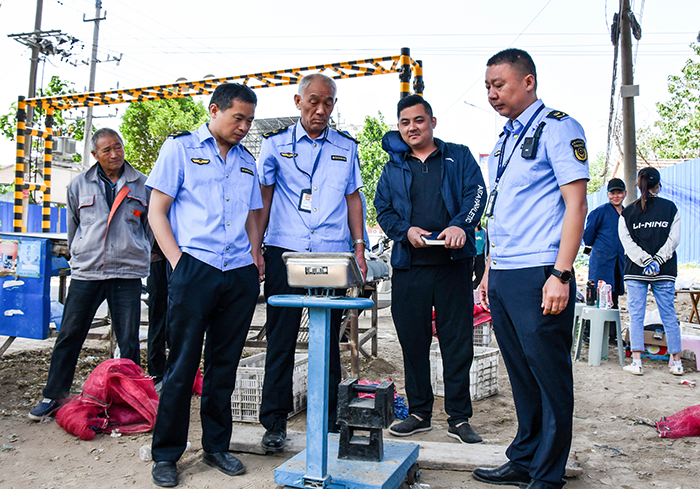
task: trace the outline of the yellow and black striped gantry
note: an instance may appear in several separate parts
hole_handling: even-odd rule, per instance
[[[146,87],[26,99],[21,95],[18,100],[17,123],[17,147],[15,172],[14,213],[14,232],[27,232],[23,226],[22,209],[23,190],[44,192],[42,215],[42,232],[49,232],[50,220],[50,204],[53,122],[54,111],[76,108],[177,98],[212,94],[219,84],[234,82],[241,83],[255,89],[299,84],[303,76],[315,73],[322,73],[334,79],[341,79],[397,73],[400,80],[400,99],[410,95],[410,79],[414,75],[413,87],[414,93],[422,96],[424,87],[421,61],[411,59],[409,48],[402,48],[400,55],[324,64],[266,72],[218,78],[210,78],[196,81]],[[44,185],[24,182],[25,136],[37,136],[45,139],[44,170]],[[47,113],[44,131],[26,128],[26,106],[44,109]]]

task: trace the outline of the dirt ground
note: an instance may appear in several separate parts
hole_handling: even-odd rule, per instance
[[[609,487],[630,489],[647,488],[687,489],[699,487],[700,471],[700,438],[687,438],[672,440],[659,438],[654,427],[654,421],[700,403],[697,389],[680,383],[681,380],[700,381],[694,362],[683,360],[686,375],[680,378],[669,375],[666,362],[644,359],[645,376],[637,377],[624,373],[619,366],[616,348],[610,347],[610,359],[596,368],[586,364],[587,349],[583,350],[582,361],[574,363],[575,394],[574,435],[570,459],[579,462],[584,474],[568,480],[567,488],[575,489]],[[41,391],[46,381],[53,339],[39,342],[25,341],[0,358],[0,488],[21,488],[44,489],[100,487],[104,488],[153,487],[150,476],[151,463],[141,461],[139,449],[151,443],[151,434],[113,437],[99,433],[93,441],[83,441],[67,433],[51,419],[38,424],[29,420],[25,415],[41,398]],[[192,403],[189,441],[193,444],[179,462],[180,487],[201,489],[227,487],[263,489],[277,487],[273,479],[273,470],[291,455],[240,455],[248,473],[233,479],[201,463],[199,401],[195,396]],[[501,359],[499,371],[499,394],[474,403],[474,414],[471,423],[487,444],[507,445],[515,434],[517,423],[508,377]],[[377,381],[391,376],[403,396],[403,371],[401,353],[388,309],[382,309],[379,321],[379,359],[362,362],[363,378]],[[474,481],[469,472],[422,470],[421,482],[432,489],[463,488],[485,489],[491,486]],[[91,370],[108,356],[106,342],[88,341],[81,355],[73,387],[76,393]],[[432,431],[415,436],[416,440],[457,443],[446,436],[447,425],[442,398],[436,398]],[[685,295],[675,303],[680,321],[687,321],[690,311],[690,300]],[[301,413],[290,420],[289,430],[305,431],[305,415]],[[628,320],[623,296],[621,303],[623,323]],[[262,322],[260,305],[254,324]],[[349,355],[344,353],[343,360],[349,370]],[[650,295],[649,309],[656,307]],[[360,321],[369,321],[364,314]]]

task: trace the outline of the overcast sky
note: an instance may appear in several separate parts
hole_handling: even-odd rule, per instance
[[[538,68],[538,94],[547,105],[566,112],[580,121],[586,132],[591,156],[606,148],[613,56],[609,26],[620,5],[614,0],[544,0],[382,1],[322,2],[269,0],[262,2],[212,2],[102,0],[107,19],[100,24],[99,60],[122,56],[120,64],[113,61],[97,64],[96,91],[171,83],[181,77],[196,81],[207,75],[226,76],[399,54],[401,47],[410,47],[412,58],[424,61],[425,97],[432,105],[437,119],[436,137],[468,145],[475,155],[490,152],[504,122],[489,106],[484,87],[485,62],[498,51],[511,46],[529,50]],[[695,40],[700,29],[700,0],[631,2],[643,32],[642,40],[632,46],[636,57],[635,83],[640,85],[640,97],[636,98],[637,128],[649,124],[655,117],[655,102],[667,100],[667,75],[677,74],[692,52],[688,45]],[[76,67],[52,57],[40,64],[37,86],[46,85],[53,74],[73,82],[80,93],[88,88],[89,68],[81,62],[90,57],[93,23],[82,20],[94,18],[95,3],[87,0],[44,0],[42,30],[57,29],[80,39],[85,48],[73,57]],[[34,0],[0,0],[0,114],[20,95],[27,95],[31,51],[6,35],[33,31],[36,6]],[[361,124],[365,116],[383,112],[388,123],[395,123],[399,86],[397,74],[340,80],[337,106],[341,123]],[[296,86],[258,90],[257,118],[297,115],[293,102]],[[118,117],[96,119],[97,125],[117,128],[126,104],[96,108],[95,115]],[[14,144],[1,141],[0,161],[3,165],[14,162]]]

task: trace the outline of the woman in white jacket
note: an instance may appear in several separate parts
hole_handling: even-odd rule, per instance
[[[635,375],[643,375],[641,355],[644,350],[644,332],[643,328],[649,285],[654,295],[666,334],[668,349],[673,358],[670,368],[670,374],[683,375],[683,369],[680,358],[681,344],[680,330],[674,307],[675,281],[677,274],[677,260],[675,250],[680,240],[680,216],[675,203],[657,196],[661,187],[659,171],[647,166],[638,173],[638,183],[642,196],[631,205],[624,209],[620,218],[618,230],[626,255],[624,276],[628,297],[628,308],[630,315],[630,333],[633,364],[624,367],[624,370]]]

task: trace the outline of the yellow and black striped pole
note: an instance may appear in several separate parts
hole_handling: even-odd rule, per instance
[[[413,84],[414,93],[422,97],[424,89],[423,74],[423,67],[422,60],[417,60],[414,67],[415,71],[415,76]]]
[[[43,192],[42,223],[42,232],[46,233],[50,232],[51,216],[51,183],[52,161],[53,137],[53,119],[54,109],[48,108],[45,125],[46,131],[44,161],[44,184],[45,188]]]
[[[16,160],[14,186],[14,205],[13,228],[14,232],[20,232],[24,231],[23,226],[23,208],[22,210],[23,200],[24,172],[25,142],[25,138],[26,108],[25,97],[19,95],[18,100],[16,141],[17,140]]]
[[[401,51],[398,70],[400,82],[400,100],[410,95],[410,82],[411,76],[410,53],[410,49],[404,46]]]

